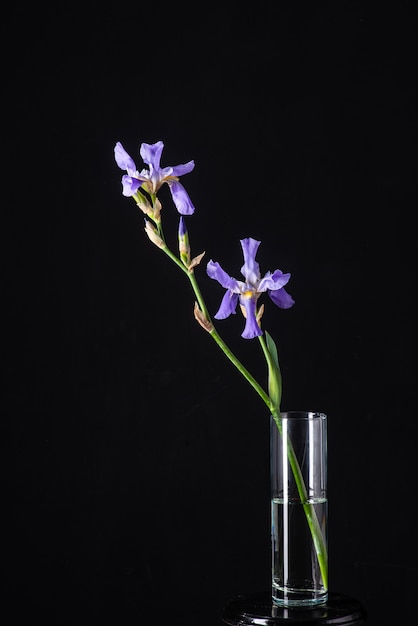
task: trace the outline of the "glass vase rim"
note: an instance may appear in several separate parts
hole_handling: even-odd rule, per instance
[[[318,419],[327,420],[327,414],[323,412],[319,411],[295,410],[288,411],[281,411],[281,419],[295,420],[293,419],[310,420]]]

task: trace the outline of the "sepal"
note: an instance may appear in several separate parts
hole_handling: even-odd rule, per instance
[[[200,264],[201,261],[205,254],[205,251],[203,252],[192,259],[188,267],[189,271],[193,269],[195,267]]]
[[[202,327],[208,332],[212,332],[214,329],[214,327],[211,321],[207,318],[205,314],[200,308],[197,302],[195,302],[194,309],[194,316],[195,318]]]

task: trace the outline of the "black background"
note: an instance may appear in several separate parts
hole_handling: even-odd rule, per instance
[[[267,304],[263,323],[278,343],[284,381],[283,409],[324,410],[329,419],[329,540],[331,589],[363,601],[372,624],[410,624],[416,587],[415,464],[413,327],[416,185],[415,14],[410,4],[386,3],[339,2],[169,5],[92,4],[88,10],[64,2],[49,10],[17,6],[2,17],[3,146],[2,223],[4,409],[2,413],[2,567],[6,580],[2,610],[13,609],[6,624],[41,618],[45,624],[219,624],[222,605],[236,594],[270,588],[268,417],[264,406],[192,317],[193,295],[187,282],[143,234],[143,220],[132,200],[121,196],[120,171],[113,160],[113,145],[120,140],[141,168],[139,145],[164,140],[163,166],[195,160],[195,170],[182,179],[197,207],[188,224],[194,255],[204,250],[237,278],[242,261],[239,239],[250,236],[262,240],[258,258],[263,272],[279,268],[293,275],[287,288],[297,303],[287,312]],[[261,381],[266,379],[258,342],[241,340],[242,320],[238,314],[218,324],[218,330]],[[203,265],[196,272],[213,314],[224,291],[205,276]],[[162,193],[167,236],[173,243],[178,220],[166,189]]]

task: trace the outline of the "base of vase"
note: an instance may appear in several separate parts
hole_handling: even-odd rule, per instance
[[[230,626],[275,626],[285,623],[292,626],[329,625],[350,626],[364,623],[366,619],[366,612],[361,603],[354,599],[341,594],[329,593],[327,603],[313,607],[289,608],[278,606],[273,602],[270,591],[245,595],[240,595],[227,602],[222,612],[222,621]]]

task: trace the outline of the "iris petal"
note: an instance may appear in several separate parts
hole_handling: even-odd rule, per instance
[[[257,283],[260,278],[260,271],[258,262],[256,262],[255,257],[259,246],[261,242],[251,238],[247,238],[240,241],[242,247],[244,259],[244,264],[241,269],[241,273],[249,284],[254,285]]]
[[[164,145],[163,141],[159,141],[153,144],[142,143],[140,149],[140,154],[143,160],[147,165],[151,165],[154,169],[158,170],[160,166],[160,161]]]
[[[228,275],[221,267],[218,262],[214,262],[210,260],[207,265],[207,273],[209,277],[218,281],[224,289],[229,289],[237,294],[239,291],[239,286],[238,281]]]
[[[183,186],[180,182],[170,182],[169,185],[174,203],[178,211],[182,215],[189,215],[194,214],[195,208],[188,194]]]
[[[194,169],[195,165],[194,161],[192,160],[187,163],[171,167],[173,176],[181,176],[190,172]]]
[[[136,167],[135,163],[128,153],[125,150],[120,142],[117,142],[114,149],[114,154],[117,165],[123,170],[127,170],[136,171]]]
[[[246,339],[252,339],[263,334],[261,329],[257,322],[256,317],[256,301],[251,298],[242,298],[241,301],[245,308],[246,316],[246,321],[244,330],[241,336]]]
[[[123,186],[122,194],[125,196],[129,197],[133,195],[141,185],[141,182],[137,179],[127,175],[122,176],[122,188]]]
[[[228,317],[232,314],[235,314],[239,296],[231,291],[227,290],[224,295],[220,306],[218,311],[214,317],[217,319],[224,319]]]
[[[283,288],[274,291],[268,290],[268,294],[273,302],[280,308],[287,309],[293,306],[295,302],[288,292]]]
[[[279,270],[275,270],[274,274],[267,273],[261,280],[257,288],[258,291],[263,292],[268,289],[272,290],[276,290],[280,289],[289,282],[291,276],[290,272],[285,274]]]

